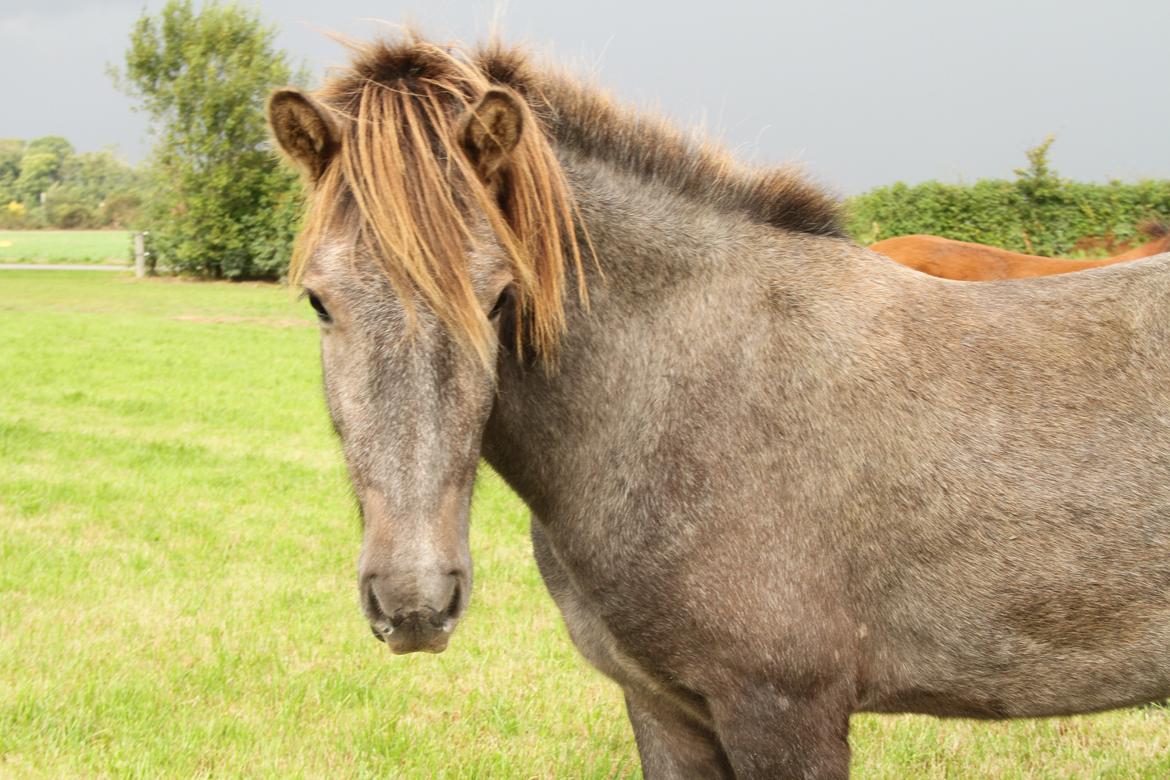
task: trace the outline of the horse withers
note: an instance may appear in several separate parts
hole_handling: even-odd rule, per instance
[[[472,593],[467,514],[477,460],[483,456],[532,508],[532,541],[539,568],[582,654],[621,686],[647,777],[845,777],[849,772],[848,719],[859,710],[1006,719],[1087,712],[1161,699],[1170,687],[1170,256],[1010,285],[958,285],[887,262],[843,237],[835,202],[789,170],[748,170],[710,146],[697,147],[663,121],[617,107],[597,90],[532,63],[522,52],[496,46],[470,52],[413,39],[367,46],[316,95],[280,90],[269,106],[273,135],[310,181],[311,206],[291,270],[319,314],[326,395],[365,522],[358,583],[374,633],[396,652],[444,649]]]

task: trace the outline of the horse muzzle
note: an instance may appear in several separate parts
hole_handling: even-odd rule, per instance
[[[371,632],[395,654],[418,652],[440,653],[446,648],[452,633],[466,605],[469,580],[462,572],[453,571],[422,583],[416,580],[408,589],[396,584],[393,578],[375,574],[363,576],[361,587],[363,608],[370,622]]]

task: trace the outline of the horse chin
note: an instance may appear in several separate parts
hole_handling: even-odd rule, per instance
[[[391,630],[387,627],[375,628],[373,632],[376,637],[385,643],[391,652],[396,655],[403,655],[418,652],[437,654],[442,652],[446,649],[457,622],[456,618],[448,618],[440,627],[429,623],[405,623]]]
[[[395,641],[393,637],[385,642],[393,655],[402,655],[419,652],[435,654],[442,653],[447,647],[451,633],[445,633],[439,636],[424,641],[404,640]]]

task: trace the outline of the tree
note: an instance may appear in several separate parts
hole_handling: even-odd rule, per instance
[[[257,12],[232,4],[208,3],[198,10],[191,0],[170,0],[156,17],[144,13],[134,26],[123,72],[113,72],[116,82],[130,95],[139,99],[150,119],[156,140],[150,166],[154,186],[146,206],[155,251],[163,262],[179,270],[212,277],[242,278],[277,277],[284,272],[299,211],[300,184],[294,173],[282,166],[269,149],[263,102],[272,88],[305,79],[295,78],[285,54],[274,46],[275,29],[262,23]],[[293,210],[286,207],[291,198],[299,204]]]
[[[1070,190],[1050,164],[1049,151],[1056,138],[1050,133],[1042,143],[1026,151],[1029,167],[1015,169],[1016,178],[1015,187],[1021,198],[1020,212],[1023,224],[1020,234],[1028,253],[1035,253],[1038,246],[1069,246],[1081,236],[1068,234],[1060,229],[1060,213],[1075,204],[1065,202]]]
[[[1049,150],[1055,140],[1055,134],[1049,134],[1041,144],[1026,151],[1026,156],[1029,162],[1028,167],[1013,169],[1017,177],[1016,187],[1026,199],[1036,203],[1042,203],[1053,199],[1059,192],[1063,183],[1056,171],[1052,169],[1049,160]]]
[[[24,141],[17,139],[0,139],[0,206],[16,199],[15,185],[20,173],[21,161],[24,151]]]
[[[143,179],[139,172],[109,151],[76,154],[72,145],[64,137],[48,136],[26,142],[19,139],[0,139],[0,205],[6,209],[0,216],[0,223],[6,228],[54,226],[62,228],[124,226],[135,217],[140,202]],[[19,209],[7,207],[13,203],[20,205]]]
[[[138,175],[136,171],[109,151],[80,153],[68,159],[66,163],[64,180],[77,189],[86,202],[96,207],[110,194],[132,190],[138,185]]]
[[[72,145],[64,138],[53,136],[47,136],[30,141],[24,148],[20,163],[20,173],[15,185],[15,190],[18,197],[29,209],[34,209],[41,204],[46,193],[52,185],[63,179],[67,162],[74,152]]]

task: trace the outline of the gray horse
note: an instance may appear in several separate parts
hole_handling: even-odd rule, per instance
[[[1170,255],[1112,268],[1017,283],[964,284],[920,275],[846,240],[833,201],[789,171],[749,171],[712,147],[694,145],[662,121],[617,107],[601,93],[500,46],[469,53],[411,38],[357,49],[352,65],[315,96],[282,89],[268,107],[275,140],[308,175],[312,203],[292,268],[320,318],[326,395],[364,518],[359,589],[374,633],[396,652],[443,650],[471,594],[468,509],[477,462],[483,456],[530,506],[536,561],[581,653],[622,687],[647,777],[845,777],[849,772],[848,718],[858,711],[1008,718],[1092,712],[1170,695]]]

